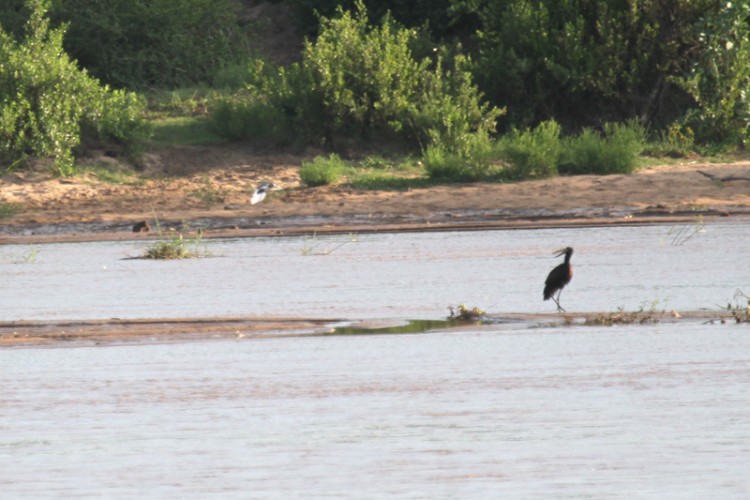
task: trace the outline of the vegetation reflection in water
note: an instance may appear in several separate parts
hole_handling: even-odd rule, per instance
[[[370,334],[398,334],[421,333],[447,328],[472,324],[479,324],[482,322],[476,321],[472,321],[453,319],[451,320],[409,320],[406,324],[377,328],[371,328],[360,326],[351,326],[337,327],[330,335],[347,335]]]

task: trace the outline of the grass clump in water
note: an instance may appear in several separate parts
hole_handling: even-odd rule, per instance
[[[750,323],[750,297],[739,289],[735,291],[734,304],[728,302],[727,310],[731,315],[734,320],[738,323]],[[741,304],[741,299],[744,299],[745,304]]]
[[[448,308],[450,313],[448,317],[449,320],[454,320],[475,321],[481,319],[486,313],[485,311],[477,307],[474,307],[470,309],[464,304],[460,304],[456,307],[450,306]]]
[[[202,230],[197,230],[195,237],[189,238],[185,238],[182,232],[177,233],[171,238],[161,240],[156,242],[148,248],[141,258],[147,259],[168,260],[208,257],[212,255],[205,248],[201,249],[200,246],[202,242]],[[158,233],[163,234],[160,228]]]
[[[590,326],[608,326],[621,325],[644,324],[652,324],[659,323],[658,312],[653,309],[645,310],[642,308],[637,311],[626,311],[621,306],[616,312],[600,314],[586,319],[583,325]]]

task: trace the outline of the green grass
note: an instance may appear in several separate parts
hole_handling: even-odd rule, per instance
[[[113,168],[101,165],[85,165],[78,168],[81,173],[89,173],[99,182],[114,185],[138,185],[143,183],[143,179],[133,172],[127,169],[121,168]]]
[[[439,183],[426,177],[407,177],[384,174],[372,173],[353,175],[349,182],[350,186],[357,189],[385,191],[407,191],[411,189],[415,189],[426,188]]]
[[[14,203],[4,203],[0,202],[0,219],[3,219],[11,217],[17,213],[21,211],[23,205]]]
[[[209,120],[204,117],[182,116],[180,117],[169,117],[156,119],[151,122],[153,133],[151,140],[152,143],[159,146],[174,146],[205,145],[220,144],[228,141],[215,133],[211,127]]]
[[[177,89],[152,91],[147,93],[148,110],[152,118],[183,117],[205,115],[210,107],[217,101],[227,96],[229,92],[206,87],[186,87]]]
[[[407,155],[399,159],[388,159],[381,156],[368,156],[358,162],[358,166],[349,168],[348,181],[350,186],[357,189],[391,191],[402,191],[419,188],[424,188],[437,183],[426,176],[423,164]]]

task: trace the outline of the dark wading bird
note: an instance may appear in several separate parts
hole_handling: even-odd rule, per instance
[[[252,196],[251,201],[252,205],[256,204],[260,202],[265,198],[268,191],[272,190],[277,187],[272,183],[264,183],[255,190]]]
[[[545,282],[545,286],[543,294],[544,300],[551,298],[555,301],[559,312],[565,312],[559,302],[559,298],[563,288],[569,283],[573,275],[573,270],[570,264],[570,259],[573,253],[573,248],[567,247],[555,252],[555,256],[565,255],[565,259],[563,263],[555,267],[549,274]],[[557,291],[557,297],[553,296]]]

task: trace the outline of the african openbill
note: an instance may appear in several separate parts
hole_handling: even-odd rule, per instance
[[[555,267],[549,274],[545,282],[545,286],[543,294],[544,300],[551,298],[555,301],[559,312],[565,312],[559,302],[559,298],[563,288],[569,283],[573,275],[573,270],[570,263],[570,259],[573,253],[573,248],[567,247],[555,252],[555,256],[565,255],[565,259],[563,263]],[[557,292],[557,297],[554,297],[555,292]]]

